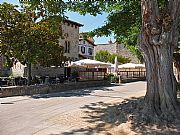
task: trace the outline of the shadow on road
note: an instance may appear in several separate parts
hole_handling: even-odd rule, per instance
[[[134,126],[133,127],[134,123],[130,123],[129,116],[133,113],[134,109],[132,108],[136,108],[139,104],[141,102],[143,102],[143,97],[137,98],[133,97],[130,99],[125,99],[123,102],[114,104],[100,102],[94,103],[89,104],[82,107],[83,111],[87,114],[86,117],[83,117],[84,121],[88,122],[89,124],[88,123],[89,126],[83,128],[71,130],[72,131],[62,133],[62,135],[76,135],[80,134],[87,135],[97,134],[116,135],[126,135],[127,133],[122,128],[119,128],[118,132],[113,132],[109,130],[112,129],[118,129],[116,128],[121,126],[118,125],[123,125],[123,123],[129,123],[130,127],[125,126],[124,129],[126,130],[130,129],[130,131],[135,132],[135,133],[144,135],[151,134],[156,134],[160,135],[169,134],[177,135],[180,134],[180,130],[177,129],[177,127],[171,128],[173,130],[168,130],[164,127],[158,127],[157,125],[149,126],[142,124],[137,127],[138,126]]]
[[[91,95],[91,93],[95,92],[96,91],[113,91],[112,89],[105,87],[92,87],[94,88],[81,89],[75,90],[71,90],[60,92],[55,93],[41,94],[37,94],[30,96],[35,99],[43,98],[47,98],[60,97],[81,97]],[[109,85],[110,87],[113,86],[119,86],[121,85],[112,84],[114,85]]]

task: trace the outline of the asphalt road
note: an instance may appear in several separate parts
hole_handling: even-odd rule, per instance
[[[105,108],[113,104],[117,104],[122,101],[131,97],[145,96],[146,82],[134,82],[120,85],[116,85],[108,87],[89,88],[81,90],[77,90],[64,92],[48,94],[28,96],[21,96],[4,98],[0,98],[0,135],[66,135],[75,134],[79,135],[84,134],[103,134],[103,130],[105,131],[106,129],[101,129],[102,132],[98,131],[96,125],[100,125],[103,120],[100,119],[101,116],[104,116],[103,112]],[[91,115],[96,113],[96,116]],[[98,106],[101,104],[101,107]]]

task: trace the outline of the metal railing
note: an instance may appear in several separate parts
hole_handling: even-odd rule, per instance
[[[146,78],[146,71],[118,71],[118,75],[122,76],[120,77],[123,78]]]

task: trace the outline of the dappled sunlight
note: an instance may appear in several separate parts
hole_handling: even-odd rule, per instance
[[[64,132],[63,135],[78,134],[85,134],[87,135],[95,133],[100,133],[107,134],[111,135],[111,134],[115,135],[132,134],[174,134],[172,135],[180,134],[180,123],[178,123],[178,125],[173,124],[166,126],[161,125],[157,124],[149,125],[140,121],[143,123],[141,123],[137,120],[140,119],[140,115],[136,115],[140,112],[140,108],[139,105],[143,105],[143,97],[137,98],[133,97],[129,99],[125,99],[123,102],[119,103],[120,102],[114,103],[110,103],[98,102],[89,104],[82,107],[81,108],[86,115],[81,118],[83,118],[85,122],[89,123],[89,126],[82,128],[78,129],[74,129],[69,132]]]

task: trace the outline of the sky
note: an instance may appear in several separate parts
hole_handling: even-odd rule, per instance
[[[83,24],[84,26],[80,28],[80,32],[85,32],[92,31],[92,30],[101,26],[104,24],[105,24],[106,19],[107,15],[108,14],[104,13],[101,15],[97,15],[96,17],[89,15],[88,14],[84,16],[74,12],[67,12],[66,14],[68,18],[69,19],[76,22]],[[95,44],[100,44],[109,43],[107,42],[111,39],[113,42],[114,40],[113,36],[109,36],[111,37],[98,37],[100,38],[94,37],[95,41]],[[6,2],[19,5],[19,1],[17,0],[0,0],[0,3]]]

